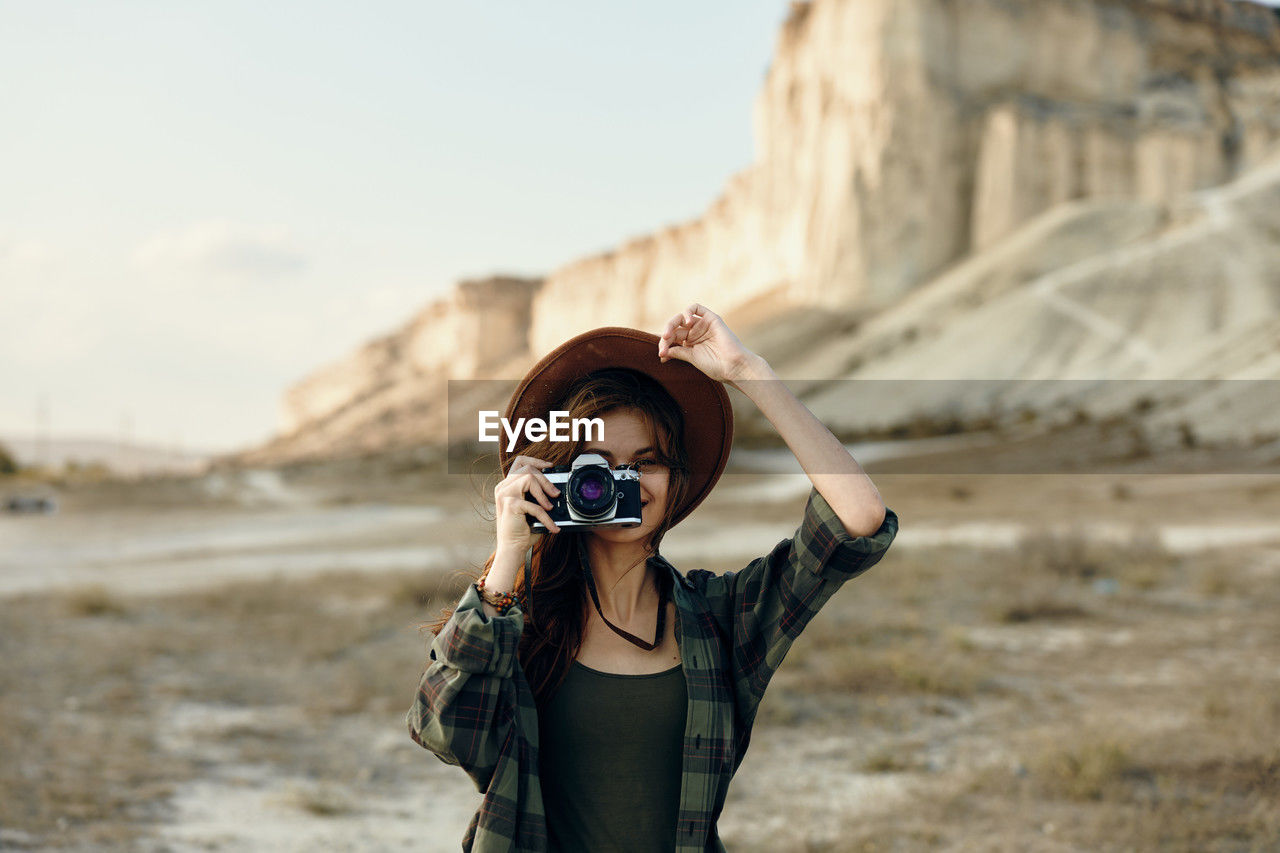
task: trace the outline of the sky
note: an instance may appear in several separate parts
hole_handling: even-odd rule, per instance
[[[4,3],[0,45],[0,310],[0,436],[30,436],[45,424],[55,438],[94,436],[216,452],[251,445],[274,434],[283,391],[315,369],[402,323],[461,279],[499,273],[537,275],[670,223],[696,218],[752,156],[751,111],[788,6],[785,0],[719,0],[696,3],[476,2],[72,2]]]

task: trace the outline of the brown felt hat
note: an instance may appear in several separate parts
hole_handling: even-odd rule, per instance
[[[578,335],[546,355],[526,375],[513,394],[504,416],[511,422],[520,417],[542,417],[562,403],[574,382],[590,373],[607,368],[624,368],[639,372],[658,382],[673,398],[683,417],[683,442],[690,464],[690,483],[682,504],[673,516],[673,524],[683,519],[706,498],[724,470],[732,446],[733,416],[730,401],[722,383],[707,376],[691,364],[672,358],[663,363],[658,356],[658,335],[624,327],[604,327]],[[499,444],[500,463],[505,473],[511,460],[528,446],[526,441],[508,453],[505,444]]]

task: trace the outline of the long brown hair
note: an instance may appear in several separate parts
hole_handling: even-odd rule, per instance
[[[523,567],[517,573],[514,592],[526,613],[517,655],[539,706],[558,689],[582,645],[586,621],[586,592],[577,539],[587,534],[567,530],[557,534],[545,533],[535,538],[529,565],[532,584]],[[655,457],[670,470],[666,505],[663,518],[645,543],[648,553],[656,553],[688,491],[690,468],[683,443],[683,418],[677,405],[663,386],[644,374],[624,368],[610,368],[588,374],[573,385],[557,409],[567,411],[570,418],[594,418],[618,410],[633,410],[644,420],[654,438]],[[562,465],[568,464],[585,448],[585,441],[559,442],[544,440],[529,445],[520,454]],[[448,609],[430,628],[437,635],[452,614]],[[487,575],[495,557],[491,553],[481,573]]]

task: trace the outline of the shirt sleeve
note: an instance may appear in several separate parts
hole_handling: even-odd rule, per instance
[[[491,618],[485,612],[476,587],[469,585],[444,627],[431,643],[428,663],[406,720],[411,738],[449,764],[461,765],[482,792],[488,787],[505,748],[510,748],[512,727],[516,724],[518,691],[513,677],[524,616],[516,604],[503,615]]]
[[[768,682],[803,629],[842,584],[871,568],[882,558],[898,532],[898,516],[889,508],[879,529],[869,536],[851,536],[822,494],[812,488],[800,526],[793,537],[779,542],[770,553],[754,560],[742,570],[716,575],[703,571],[690,572],[688,577],[703,589],[709,605],[729,643],[733,682],[740,720],[750,727]]]

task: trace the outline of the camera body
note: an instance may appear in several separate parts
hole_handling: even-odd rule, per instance
[[[600,454],[584,453],[575,458],[570,465],[547,468],[542,473],[561,490],[557,496],[547,496],[553,502],[548,514],[560,529],[586,529],[598,527],[631,528],[641,524],[641,501],[638,471],[632,468],[613,469]],[[546,526],[532,516],[526,516],[534,532],[546,532]]]

